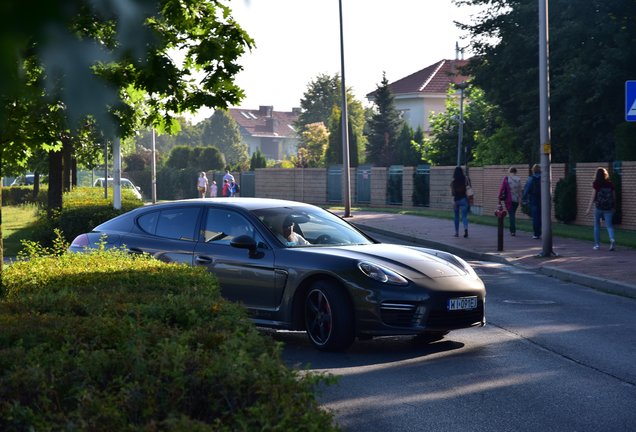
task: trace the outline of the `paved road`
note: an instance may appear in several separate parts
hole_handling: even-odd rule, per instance
[[[474,264],[488,288],[487,327],[452,332],[444,341],[422,346],[409,337],[389,337],[357,342],[346,353],[320,353],[311,347],[303,333],[277,333],[274,337],[285,342],[284,359],[289,365],[310,365],[311,369],[340,376],[340,383],[323,389],[320,399],[322,406],[335,412],[338,423],[347,431],[391,432],[398,431],[634,431],[636,425],[636,322],[633,318],[636,300],[609,294],[519,268],[495,263],[480,262]]]

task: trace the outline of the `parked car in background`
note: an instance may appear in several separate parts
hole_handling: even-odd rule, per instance
[[[26,186],[33,185],[34,183],[34,178],[35,178],[34,174],[28,174],[24,175],[21,175],[15,178],[11,184],[9,185],[12,186]]]
[[[141,207],[114,218],[75,238],[70,247],[70,251],[81,252],[104,244],[108,247],[124,247],[131,253],[147,253],[160,260],[204,267],[217,277],[223,297],[244,304],[254,323],[264,327],[306,331],[310,341],[317,349],[328,351],[345,350],[357,338],[393,335],[413,335],[424,341],[440,340],[450,331],[485,324],[485,286],[468,263],[453,254],[431,249],[380,243],[341,218],[319,207],[294,201],[250,198],[219,198],[214,200],[204,199],[182,200]]]
[[[122,189],[126,189],[131,190],[136,197],[141,200],[142,198],[141,191],[140,187],[134,185],[129,179],[125,178],[121,178],[121,185]],[[95,180],[93,186],[98,187],[104,188],[104,178],[100,177]],[[107,187],[112,187],[114,181],[113,178],[108,178],[107,183]]]

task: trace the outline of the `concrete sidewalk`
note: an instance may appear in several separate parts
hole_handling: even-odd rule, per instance
[[[497,227],[469,224],[467,239],[463,237],[463,227],[460,231],[460,237],[454,237],[454,228],[452,220],[377,212],[354,211],[351,218],[347,220],[372,234],[376,232],[393,235],[403,239],[416,242],[425,246],[447,251],[465,258],[506,263],[543,273],[566,281],[570,281],[600,290],[628,296],[636,298],[636,250],[620,246],[620,238],[617,238],[616,251],[608,251],[609,244],[602,244],[601,250],[593,251],[591,242],[563,238],[553,237],[553,250],[557,256],[546,258],[537,256],[542,252],[542,240],[532,239],[532,233],[518,231],[516,236],[512,237],[506,229],[504,233],[504,251],[497,252]]]

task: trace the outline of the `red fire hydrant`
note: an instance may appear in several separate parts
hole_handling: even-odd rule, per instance
[[[503,236],[504,228],[504,221],[506,214],[507,216],[507,211],[504,206],[500,203],[495,211],[495,215],[498,219],[497,232],[497,251],[503,251],[503,242],[504,234]]]

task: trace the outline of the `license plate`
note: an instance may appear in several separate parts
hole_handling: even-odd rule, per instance
[[[475,309],[477,306],[477,297],[476,296],[472,297],[453,298],[448,300],[447,310],[466,310]]]

